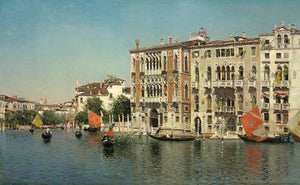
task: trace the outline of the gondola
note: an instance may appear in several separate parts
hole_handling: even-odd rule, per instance
[[[89,132],[97,132],[99,129],[100,128],[90,127],[87,129]]]
[[[277,136],[273,137],[266,137],[268,138],[260,142],[265,143],[285,143],[289,142],[289,138],[286,138],[282,136]],[[258,142],[250,138],[245,134],[244,135],[238,134],[237,134],[239,137],[240,138],[244,141],[247,142]]]
[[[112,136],[103,136],[102,141],[102,145],[105,147],[109,147],[114,145],[115,141],[114,137]]]
[[[51,132],[43,132],[42,134],[42,138],[45,140],[50,140],[52,136]]]
[[[79,138],[83,135],[82,134],[80,131],[76,131],[75,134],[76,137]]]
[[[35,129],[31,128],[28,130],[32,133],[35,131],[33,130]]]
[[[195,140],[195,137],[193,136],[187,136],[171,137],[169,135],[169,137],[166,135],[161,136],[157,136],[153,135],[148,132],[147,135],[152,138],[157,140],[170,141],[191,141]]]

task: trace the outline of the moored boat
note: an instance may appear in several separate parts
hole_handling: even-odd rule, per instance
[[[286,143],[290,141],[289,138],[286,138],[282,136],[276,136],[272,137],[268,137],[264,140],[260,142],[264,143]],[[249,137],[245,134],[244,135],[238,134],[236,135],[240,136],[238,137],[244,141],[249,142],[257,142],[257,141]]]
[[[93,112],[91,112],[88,117],[89,124],[89,128],[87,130],[90,132],[95,132],[99,130],[100,130],[101,122],[101,116],[100,116]]]
[[[176,136],[170,135],[172,136],[166,135],[153,135],[148,132],[147,135],[152,138],[157,140],[170,141],[191,141],[195,140],[196,137],[192,136]]]
[[[75,131],[75,135],[78,139],[79,138],[83,135],[82,134],[80,130],[76,130],[78,131]]]

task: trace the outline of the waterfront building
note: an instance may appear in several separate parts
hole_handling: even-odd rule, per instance
[[[136,39],[136,48],[130,50],[131,98],[132,122],[135,127],[145,129],[161,127],[166,130],[173,129],[179,132],[186,131],[208,135],[221,134],[227,131],[232,132],[244,132],[239,119],[258,104],[265,122],[265,129],[271,133],[284,132],[288,118],[295,114],[300,108],[300,103],[297,97],[300,91],[300,85],[297,81],[300,69],[299,32],[294,25],[288,26],[283,25],[275,27],[272,33],[264,34],[254,38],[247,38],[245,31],[239,36],[229,35],[228,40],[222,40],[210,41],[205,30],[201,28],[199,32],[191,34],[189,41],[180,42],[176,40],[174,44],[171,37],[166,45],[161,39],[161,44],[149,47],[139,48],[140,41]]]
[[[77,87],[75,89],[76,93],[75,100],[75,109],[76,113],[84,110],[88,99],[92,97],[98,97],[102,100],[104,109],[109,110],[110,110],[114,99],[118,97],[119,95],[123,95],[129,98],[130,96],[130,88],[126,87],[125,84],[125,80],[115,77],[111,75],[107,75],[107,79],[103,81],[97,82],[89,83],[85,85],[80,85],[78,81],[77,83]]]

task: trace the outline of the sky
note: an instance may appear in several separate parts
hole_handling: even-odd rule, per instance
[[[0,94],[10,95],[14,94],[32,101],[38,101],[42,98],[47,98],[49,103],[60,103],[74,99],[77,79],[83,85],[92,82],[98,82],[105,79],[107,74],[111,74],[126,80],[128,86],[130,74],[129,69],[129,50],[135,48],[135,40],[140,39],[140,48],[159,44],[162,37],[166,42],[169,37],[178,38],[179,42],[189,40],[190,33],[198,31],[203,26],[212,40],[226,40],[230,34],[239,35],[244,31],[247,37],[258,37],[260,33],[271,32],[275,24],[279,25],[283,21],[287,24],[296,23],[296,28],[300,29],[300,1],[286,0],[196,0],[147,0],[143,1],[137,0],[109,0],[103,1],[97,0],[0,0]]]

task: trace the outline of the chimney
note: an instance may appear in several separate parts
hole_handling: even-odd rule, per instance
[[[172,37],[169,37],[169,45],[173,44],[172,43]]]
[[[246,33],[244,32],[242,32],[242,37],[245,38],[246,38]]]
[[[136,46],[136,50],[139,50],[139,46],[140,40],[135,40]]]
[[[164,40],[165,39],[161,38],[161,45],[164,45]]]
[[[175,43],[178,44],[178,38],[175,38]]]

